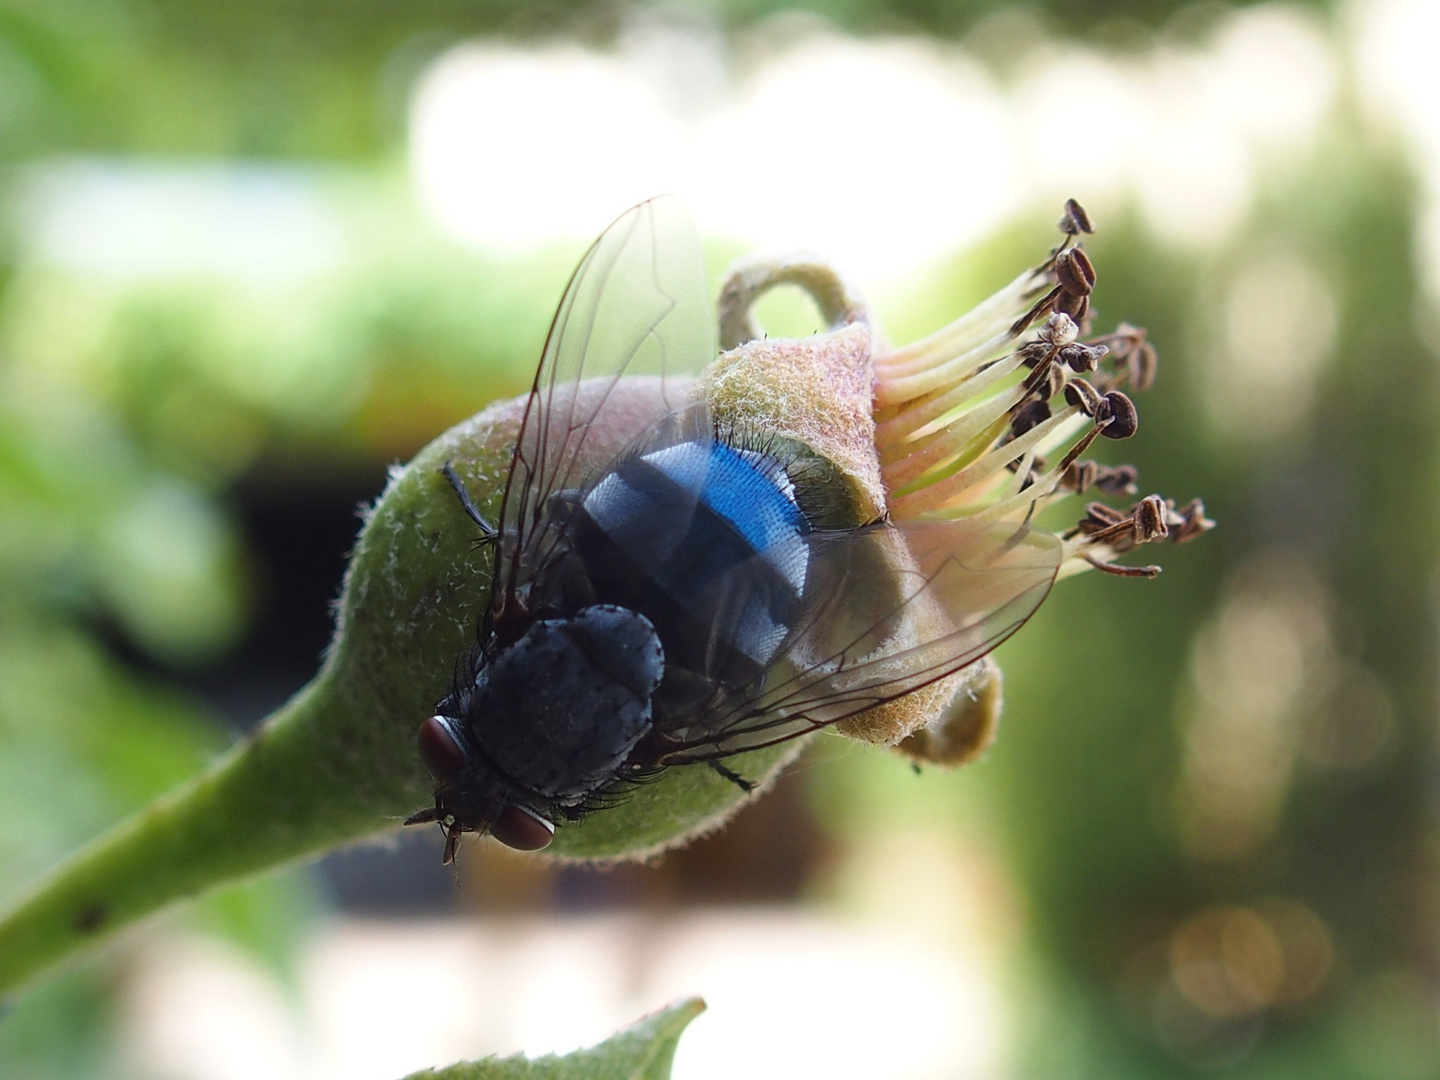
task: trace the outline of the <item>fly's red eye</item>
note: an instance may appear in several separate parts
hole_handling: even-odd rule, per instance
[[[464,750],[452,733],[449,718],[433,715],[421,724],[418,735],[418,747],[422,761],[434,779],[441,784],[452,782],[463,773],[466,760]]]
[[[531,851],[543,849],[551,843],[555,830],[553,824],[536,814],[520,806],[511,804],[503,809],[492,824],[489,831],[496,840],[516,850]]]

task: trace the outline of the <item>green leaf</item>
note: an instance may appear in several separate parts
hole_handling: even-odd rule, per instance
[[[426,1070],[412,1074],[404,1080],[666,1080],[670,1076],[674,1053],[681,1033],[706,1007],[701,999],[693,998],[644,1018],[596,1046],[561,1056],[549,1055],[533,1060],[520,1055],[457,1064],[440,1070]]]

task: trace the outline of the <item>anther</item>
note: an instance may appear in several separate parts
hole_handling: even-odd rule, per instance
[[[1166,522],[1167,510],[1173,510],[1160,495],[1151,495],[1134,505],[1131,510],[1137,542],[1144,543],[1168,536],[1168,530]]]
[[[1035,399],[1027,402],[1017,408],[1012,416],[1011,429],[1013,435],[1017,437],[1021,435],[1052,417],[1048,401],[1043,399]]]
[[[1119,391],[1111,391],[1105,395],[1095,409],[1094,416],[1097,422],[1103,425],[1102,433],[1105,437],[1113,439],[1123,439],[1133,436],[1138,429],[1138,413],[1132,401],[1124,394]]]
[[[1215,522],[1206,517],[1203,502],[1199,499],[1194,499],[1177,512],[1167,505],[1167,524],[1170,529],[1170,539],[1176,543],[1182,543],[1210,530],[1215,526]]]
[[[1144,391],[1153,384],[1157,362],[1155,348],[1147,341],[1142,343],[1133,351],[1128,359],[1127,367],[1131,384],[1136,390]]]
[[[1146,339],[1146,331],[1127,323],[1121,323],[1114,332],[1092,340],[1091,344],[1106,344],[1110,346],[1117,364],[1124,369],[1131,386],[1136,390],[1145,390],[1153,383],[1157,361],[1155,349]]]
[[[1127,521],[1126,515],[1104,503],[1092,502],[1085,507],[1086,517],[1077,524],[1082,533],[1092,536],[1104,530],[1112,528]]]
[[[1093,289],[1096,278],[1094,266],[1081,248],[1070,248],[1058,254],[1055,261],[1055,271],[1057,280],[1066,293],[1079,297],[1088,297]]]
[[[1021,347],[1018,351],[1022,364],[1028,368],[1032,368],[1039,362],[1047,357],[1051,350],[1050,346],[1043,342],[1037,341],[1032,341]]]
[[[1094,233],[1094,228],[1085,210],[1074,198],[1067,200],[1064,206],[1064,213],[1058,224],[1060,231],[1068,236],[1073,236],[1081,233],[1090,234]]]
[[[1140,537],[1134,509],[1128,514],[1124,514],[1102,503],[1091,503],[1086,508],[1087,516],[1077,523],[1076,530],[1086,536],[1093,545],[1103,545],[1116,554],[1124,554],[1143,541]]]
[[[1064,389],[1064,398],[1068,405],[1078,407],[1085,415],[1098,418],[1097,411],[1104,401],[1099,393],[1087,380],[1080,378],[1073,378],[1066,383]]]
[[[1089,306],[1089,297],[1085,295],[1077,295],[1068,291],[1063,291],[1057,300],[1055,306],[1057,312],[1067,315],[1077,324],[1083,323],[1088,314]]]
[[[1078,336],[1078,326],[1068,315],[1058,311],[1050,314],[1037,333],[1039,340],[1055,348],[1061,348],[1074,342]]]
[[[1078,461],[1071,464],[1065,471],[1060,481],[1060,487],[1081,495],[1096,483],[1101,467],[1095,461]]]
[[[1136,491],[1136,481],[1139,473],[1134,466],[1124,465],[1110,468],[1100,467],[1093,481],[1094,486],[1110,495],[1134,495]]]
[[[1094,371],[1100,361],[1109,351],[1105,345],[1091,346],[1077,341],[1060,349],[1057,355],[1059,360],[1074,371],[1083,373]]]

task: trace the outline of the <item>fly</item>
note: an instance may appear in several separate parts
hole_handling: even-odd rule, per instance
[[[453,472],[446,473],[465,510],[495,548],[495,570],[477,642],[459,666],[456,685],[418,730],[419,753],[436,784],[435,802],[406,823],[439,822],[446,833],[444,860],[450,863],[463,832],[486,832],[515,849],[547,847],[559,822],[577,820],[661,769],[703,763],[744,788],[749,783],[723,763],[730,756],[800,737],[932,684],[981,658],[1022,624],[1045,597],[1060,562],[1054,538],[1021,525],[877,521],[858,527],[832,528],[805,509],[804,477],[764,438],[718,428],[706,405],[687,390],[716,353],[699,243],[678,199],[663,197],[636,206],[608,228],[579,262],[552,324],[513,450],[498,523],[486,522]],[[597,452],[590,429],[608,409],[607,426],[623,416],[632,441],[619,455]],[[661,380],[645,412],[620,380],[633,375]],[[905,549],[910,573],[887,573],[887,551]]]

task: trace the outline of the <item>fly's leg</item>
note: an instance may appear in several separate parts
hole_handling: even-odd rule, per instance
[[[481,515],[449,462],[442,467],[441,471],[458,497],[465,512],[482,532],[481,543],[495,543],[498,539],[498,530]]]
[[[742,790],[747,793],[753,790],[755,786],[753,782],[746,779],[717,761],[706,762],[712,770],[726,780],[734,784]]]

